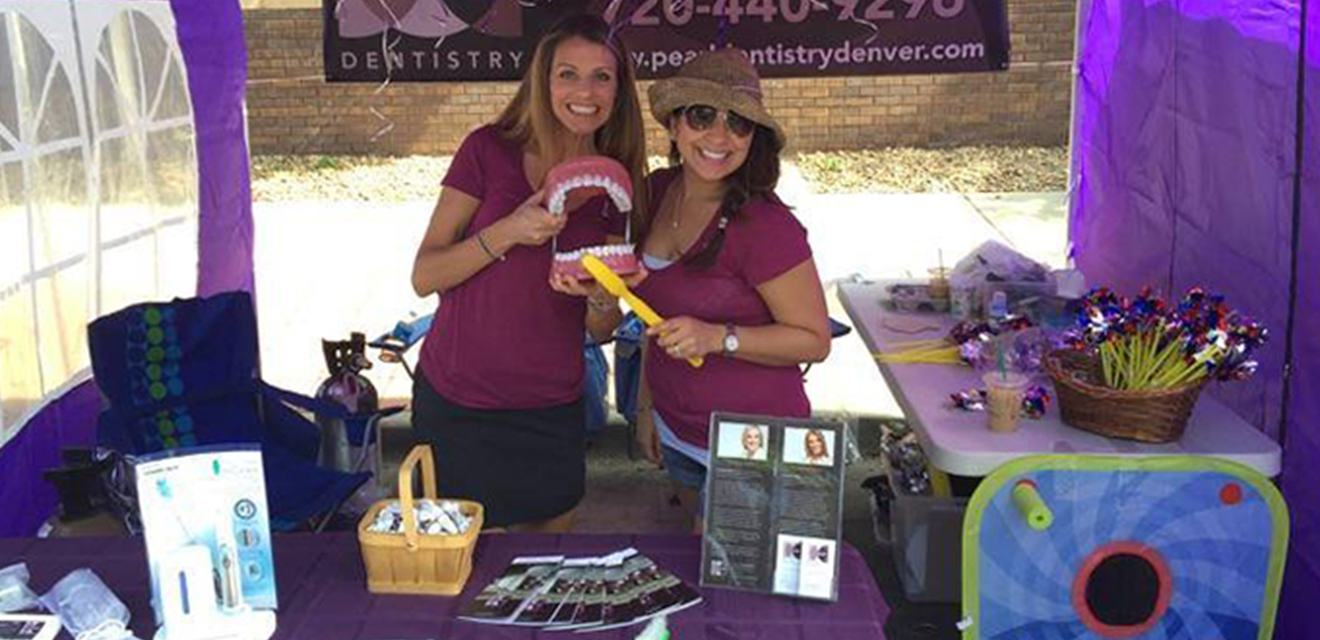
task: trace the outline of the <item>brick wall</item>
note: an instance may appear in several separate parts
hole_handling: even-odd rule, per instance
[[[1073,44],[1074,4],[1073,0],[1008,0],[1012,58],[1009,72],[945,75],[775,79],[765,81],[769,108],[786,128],[793,150],[857,149],[890,146],[947,146],[972,144],[1057,145],[1066,143],[1070,104],[1070,64]],[[492,119],[512,96],[517,84],[500,82],[393,84],[381,90],[376,84],[329,84],[322,81],[320,9],[251,9],[244,12],[249,53],[248,114],[253,154],[451,154],[467,131]],[[663,133],[647,118],[653,154],[664,152]],[[646,82],[639,88],[644,101]]]

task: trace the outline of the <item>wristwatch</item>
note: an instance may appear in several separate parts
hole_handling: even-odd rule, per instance
[[[729,356],[735,353],[739,347],[739,341],[735,327],[731,321],[725,325],[726,331],[723,341],[723,355]]]

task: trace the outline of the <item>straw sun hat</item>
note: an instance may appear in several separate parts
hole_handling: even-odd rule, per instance
[[[676,109],[687,106],[701,104],[732,111],[772,130],[781,146],[787,141],[783,130],[764,107],[760,82],[756,70],[742,49],[728,48],[722,50],[703,52],[685,63],[674,76],[656,81],[648,91],[652,115],[664,125]]]

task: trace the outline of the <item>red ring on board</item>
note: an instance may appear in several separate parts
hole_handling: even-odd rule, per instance
[[[1156,549],[1136,541],[1114,541],[1099,547],[1086,557],[1072,584],[1071,597],[1073,606],[1083,624],[1090,630],[1104,638],[1128,638],[1144,633],[1153,627],[1167,611],[1172,595],[1172,582],[1168,564]],[[1148,618],[1140,624],[1130,625],[1110,625],[1099,620],[1088,604],[1086,596],[1087,586],[1094,571],[1105,560],[1118,555],[1133,555],[1145,560],[1156,573],[1158,587],[1154,609]]]

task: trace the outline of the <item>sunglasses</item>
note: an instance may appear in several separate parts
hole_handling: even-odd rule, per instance
[[[727,130],[738,138],[745,138],[752,134],[756,125],[753,121],[733,111],[720,110],[710,105],[689,105],[683,111],[683,117],[687,126],[694,131],[704,131],[713,126],[718,116],[722,113]]]

